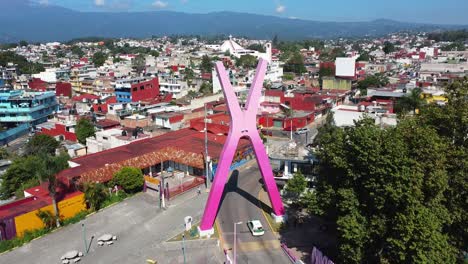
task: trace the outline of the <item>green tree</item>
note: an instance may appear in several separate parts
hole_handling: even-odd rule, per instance
[[[142,54],[138,54],[132,62],[132,66],[136,71],[139,74],[143,72],[146,68],[146,59],[144,55]]]
[[[46,210],[40,210],[40,208],[36,214],[37,217],[40,218],[44,225],[47,229],[51,229],[54,227],[55,223],[55,218],[53,214],[50,211]]]
[[[77,57],[82,58],[85,54],[83,50],[78,46],[75,45],[71,47],[71,50],[72,54],[76,55]]]
[[[6,159],[10,158],[10,154],[6,148],[4,147],[0,147],[0,160]]]
[[[160,55],[160,53],[156,50],[151,50],[149,54],[153,56],[154,57],[159,57]]]
[[[238,59],[236,61],[236,66],[239,67],[247,68],[251,69],[256,67],[257,63],[257,59],[255,56],[248,54],[247,55],[243,55]]]
[[[14,52],[10,51],[6,51],[4,52],[0,52],[0,66],[5,66],[9,63],[17,64],[18,68],[18,69],[21,74],[30,74],[37,73],[41,72],[45,70],[43,66],[41,64],[37,63],[30,62],[23,56],[19,55]]]
[[[468,180],[467,176],[468,160],[468,102],[466,99],[468,96],[468,77],[453,83],[446,87],[445,91],[448,101],[445,106],[430,104],[426,105],[420,109],[420,113],[417,117],[422,123],[436,130],[449,146],[446,151],[447,161],[447,172],[450,177],[448,182],[450,187],[445,190],[445,198],[444,202],[450,214],[450,221],[447,221],[445,227],[450,238],[450,243],[457,248],[460,256],[462,256],[468,242],[468,228],[466,224],[468,221],[468,215],[466,212],[468,197]],[[459,259],[460,264],[463,261]]]
[[[334,76],[335,74],[332,68],[330,67],[320,67],[319,71],[318,73],[320,78],[328,76]]]
[[[287,183],[285,189],[285,191],[293,197],[293,199],[297,199],[306,190],[307,186],[307,181],[304,175],[300,172],[296,172],[293,176]]]
[[[284,73],[283,76],[283,80],[294,80],[294,76],[295,77],[293,73]]]
[[[84,185],[84,189],[85,199],[87,203],[91,210],[96,211],[100,209],[102,204],[106,199],[108,195],[105,186],[103,185],[104,184],[91,182]]]
[[[185,81],[189,82],[190,81],[194,79],[195,78],[195,74],[192,68],[186,67],[184,71],[184,75]]]
[[[100,67],[100,66],[104,65],[104,64],[107,59],[107,54],[104,53],[100,51],[93,53],[92,61],[96,67]]]
[[[423,98],[421,96],[422,90],[419,88],[413,88],[410,93],[398,99],[398,100],[395,107],[396,108],[396,112],[403,113],[411,112],[416,113],[416,110],[421,108],[424,104],[425,102]]]
[[[85,118],[81,118],[77,123],[75,130],[76,135],[78,140],[81,144],[86,144],[86,138],[90,137],[95,136],[95,128],[93,124],[89,120]]]
[[[38,170],[41,170],[42,166],[42,162],[40,158],[36,156],[28,156],[26,157],[22,157],[15,159],[2,176],[2,183],[0,187],[0,195],[1,199],[7,199],[13,196],[18,191],[19,195],[22,196],[22,191],[26,188],[32,187],[39,184],[39,180],[36,175]]]
[[[252,44],[248,46],[247,49],[253,50],[263,53],[265,53],[265,47],[261,44]]]
[[[45,154],[41,155],[40,157],[42,164],[41,169],[37,170],[38,176],[42,181],[46,180],[48,183],[48,191],[53,203],[54,215],[56,227],[60,227],[60,217],[59,210],[57,204],[57,189],[61,183],[60,183],[56,177],[58,172],[68,168],[69,154],[63,153],[56,157]]]
[[[202,58],[202,60],[200,66],[200,70],[205,73],[211,73],[213,68],[213,64],[211,59],[208,55],[204,55]]]
[[[201,86],[200,87],[199,92],[203,94],[204,95],[212,94],[213,93],[213,89],[212,84],[211,84],[207,82],[203,82]]]
[[[404,119],[395,128],[381,129],[375,125],[373,119],[364,119],[356,123],[354,128],[344,129],[330,126],[321,137],[317,155],[320,161],[316,192],[317,213],[335,223],[337,227],[339,252],[338,259],[340,263],[453,263],[455,255],[447,235],[443,231],[444,224],[449,221],[449,212],[443,203],[444,193],[448,188],[448,175],[446,169],[447,159],[445,155],[448,146],[435,130],[425,125],[420,125],[415,119]]]
[[[275,34],[272,40],[272,47],[273,47],[277,48],[279,43],[278,36],[279,35]]]
[[[24,40],[22,40],[19,42],[19,46],[24,47],[24,46],[28,46],[28,42]]]
[[[130,193],[134,193],[139,191],[143,189],[144,180],[142,172],[139,168],[129,167],[124,167],[114,175],[113,182],[114,183],[122,187],[126,192]]]
[[[360,81],[357,83],[357,87],[360,91],[362,96],[367,94],[367,88],[378,88],[383,87],[389,83],[389,81],[387,77],[386,77],[382,74],[374,74],[376,75],[371,75],[366,77],[364,80]]]
[[[40,155],[44,154],[55,155],[55,150],[59,147],[60,143],[52,137],[48,135],[44,134],[36,134],[30,139],[26,145],[25,152],[28,155]]]
[[[306,69],[304,63],[304,59],[301,53],[297,51],[295,51],[287,61],[284,66],[284,71],[287,72],[293,72],[299,75],[300,75],[306,72]]]
[[[371,59],[371,57],[368,52],[364,52],[362,53],[361,53],[359,57],[355,60],[358,61],[370,61]]]
[[[384,46],[382,50],[383,50],[385,54],[387,54],[391,53],[395,51],[395,47],[393,43],[386,41],[385,43],[384,41]]]

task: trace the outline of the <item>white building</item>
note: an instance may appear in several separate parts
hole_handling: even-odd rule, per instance
[[[337,57],[335,61],[336,69],[336,74],[334,75],[341,77],[354,77],[356,72],[355,64],[355,58],[341,57]]]
[[[144,139],[148,137],[148,135],[140,134],[135,138],[130,134],[125,134],[124,130],[115,128],[113,129],[104,130],[96,132],[95,137],[90,137],[86,139],[86,145],[88,150],[88,154],[94,153],[128,144],[132,142]]]

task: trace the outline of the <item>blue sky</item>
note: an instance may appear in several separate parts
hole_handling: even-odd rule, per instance
[[[421,22],[443,24],[468,24],[468,0],[345,0],[218,0],[32,0],[42,4],[57,5],[81,11],[106,11],[110,12],[123,11],[131,12],[136,11],[167,10],[195,13],[205,13],[217,11],[229,11],[244,12],[312,20],[331,21],[365,21],[380,18],[385,18],[408,22]]]

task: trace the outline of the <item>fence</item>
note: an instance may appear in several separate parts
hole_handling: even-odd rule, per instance
[[[303,262],[295,256],[291,250],[283,243],[282,242],[281,247],[290,260],[292,264],[303,264]]]
[[[311,264],[333,264],[335,263],[327,258],[329,257],[324,256],[322,252],[316,248],[314,247],[311,254]]]
[[[195,178],[191,181],[185,182],[184,183],[172,188],[169,188],[169,199],[171,199],[179,195],[196,187],[205,183],[205,178],[201,177],[193,177]]]

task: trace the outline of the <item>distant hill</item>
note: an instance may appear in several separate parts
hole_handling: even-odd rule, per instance
[[[80,12],[56,6],[32,4],[26,0],[0,0],[0,5],[2,9],[0,13],[0,42],[16,42],[20,40],[35,41],[64,41],[76,38],[89,36],[112,37],[144,37],[180,34],[214,35],[223,34],[238,35],[262,39],[270,39],[276,34],[282,39],[289,39],[351,37],[376,36],[404,30],[431,31],[441,29],[455,29],[468,28],[468,25],[439,25],[408,23],[382,19],[366,22],[323,22],[243,13],[227,12],[218,12],[203,14],[193,14],[169,11],[129,12],[112,13],[108,12]]]

